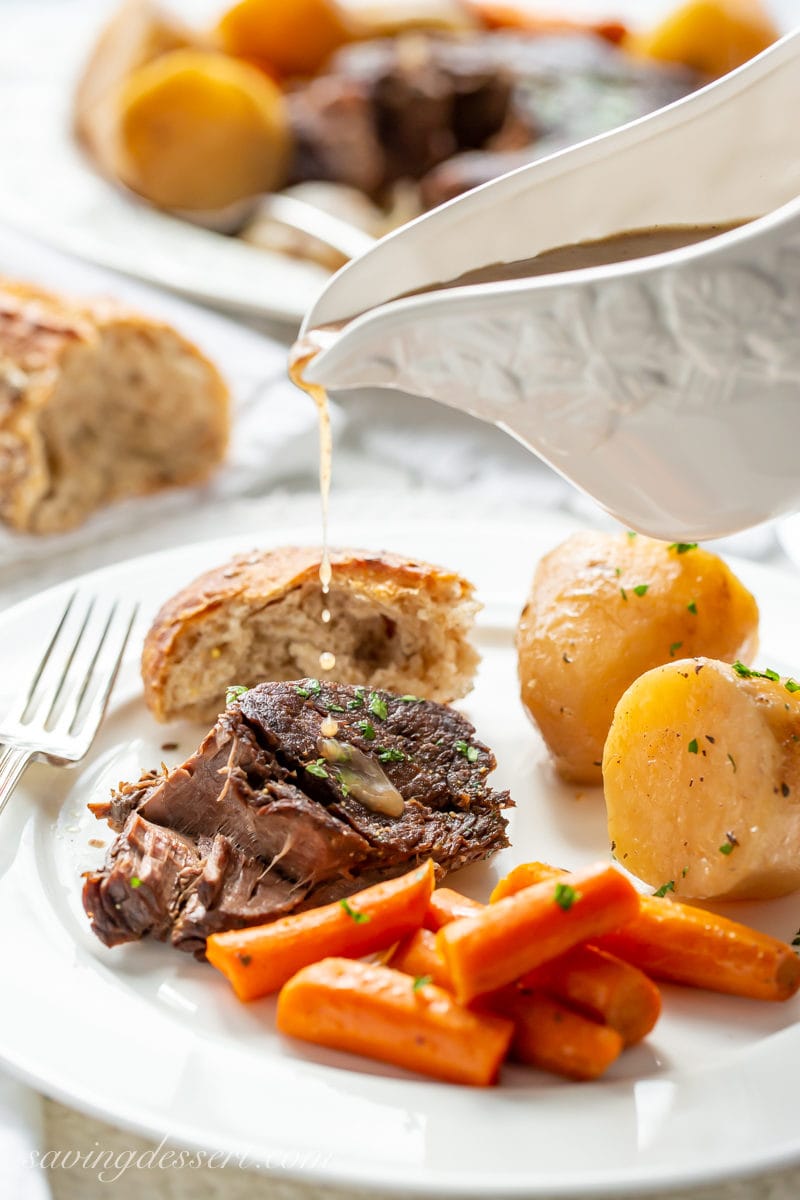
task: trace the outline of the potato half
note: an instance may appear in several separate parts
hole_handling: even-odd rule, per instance
[[[701,654],[728,661],[751,661],[757,647],[758,610],[754,599],[720,558],[704,549],[677,544],[671,546],[639,535],[592,532],[573,535],[541,560],[518,628],[517,643],[522,702],[539,727],[562,777],[578,783],[600,783],[603,747],[616,704],[628,686],[646,670],[675,658]]]
[[[132,189],[163,208],[211,210],[282,185],[289,154],[289,132],[283,97],[277,85],[252,65],[206,51],[176,50],[133,72],[119,90],[117,101],[117,133],[115,174]]]
[[[618,860],[643,881],[687,898],[703,899],[775,897],[800,888],[800,694],[792,681],[740,676],[734,668],[722,662],[699,658],[662,665],[636,680],[619,701],[605,747],[603,771],[610,837]]]
[[[221,18],[214,33],[224,53],[265,64],[281,76],[306,76],[316,74],[335,51],[355,37],[359,31],[352,15],[334,0],[239,0]]]

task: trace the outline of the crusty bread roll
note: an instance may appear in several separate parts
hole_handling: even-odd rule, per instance
[[[224,456],[229,431],[228,391],[218,371],[198,350],[171,327],[107,301],[66,300],[32,286],[0,278],[0,518],[19,532],[54,533],[79,525],[94,509],[117,499],[204,480]]]
[[[196,579],[163,606],[148,633],[143,650],[142,669],[147,704],[159,721],[188,718],[209,722],[224,708],[227,686],[320,676],[320,652],[332,651],[337,664],[328,677],[344,682],[416,695],[443,703],[464,696],[471,688],[479,656],[468,639],[478,606],[471,583],[450,570],[391,554],[342,549],[331,552],[333,575],[327,602],[332,616],[329,625],[322,622],[323,601],[319,578],[320,548],[287,547],[241,555]]]

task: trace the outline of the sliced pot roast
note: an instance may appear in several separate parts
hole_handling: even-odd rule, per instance
[[[118,833],[101,870],[86,874],[82,900],[95,933],[108,947],[150,936],[202,957],[208,934],[263,923],[282,915],[337,900],[432,857],[440,875],[485,858],[508,844],[503,809],[512,804],[507,792],[493,792],[486,779],[497,763],[491,750],[476,739],[474,727],[455,710],[431,701],[305,678],[297,682],[263,683],[239,696],[219,718],[194,755],[177,768],[120,785],[107,803],[91,806]]]

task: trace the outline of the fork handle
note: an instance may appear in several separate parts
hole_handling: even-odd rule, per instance
[[[0,751],[0,814],[1,814],[33,756],[32,752],[26,749],[7,747],[3,747]]]

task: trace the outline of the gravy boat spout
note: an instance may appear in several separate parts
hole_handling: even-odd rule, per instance
[[[629,526],[667,540],[693,540],[728,534],[800,507],[800,126],[789,114],[800,111],[800,32],[785,38],[746,66],[656,114],[511,173],[443,206],[389,236],[337,274],[312,308],[302,330],[321,350],[304,371],[307,379],[332,391],[375,386],[423,395],[499,425]],[[667,226],[732,226],[737,228],[675,250],[602,266],[438,290],[436,285],[480,268],[526,259],[558,246],[604,239],[623,232]]]

